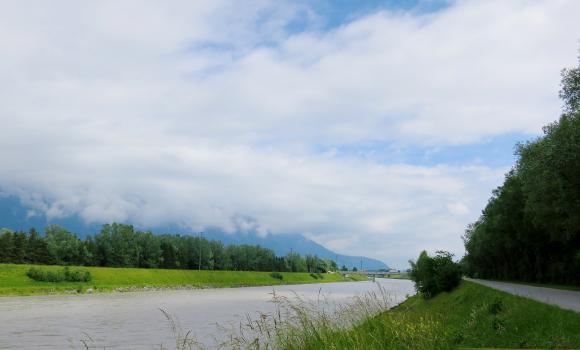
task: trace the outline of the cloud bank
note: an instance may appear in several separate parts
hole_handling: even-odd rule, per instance
[[[476,162],[429,165],[401,161],[396,152],[407,149],[425,150],[481,143],[507,133],[534,134],[559,115],[560,103],[557,98],[560,68],[574,64],[577,53],[579,1],[506,1],[458,1],[439,11],[426,14],[385,8],[329,29],[321,29],[321,14],[297,2],[250,1],[241,6],[233,1],[114,2],[2,3],[0,11],[0,191],[19,196],[27,205],[54,218],[76,214],[88,221],[131,221],[143,226],[175,223],[196,229],[215,225],[231,231],[247,226],[262,232],[300,232],[341,253],[364,254],[401,266],[422,249],[448,249],[462,254],[460,236],[466,224],[475,219],[509,165],[495,167]],[[368,144],[389,144],[386,150],[368,152]],[[306,24],[298,31],[290,26],[297,19]],[[365,152],[341,152],[345,147],[354,150],[365,145]]]

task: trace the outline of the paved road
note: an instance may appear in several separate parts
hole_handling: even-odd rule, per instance
[[[580,291],[572,291],[549,288],[524,285],[502,282],[466,278],[466,280],[481,284],[502,291],[536,300],[542,302],[555,305],[564,308],[580,312]]]

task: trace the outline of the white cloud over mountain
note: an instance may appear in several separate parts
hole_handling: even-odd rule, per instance
[[[558,115],[560,104],[557,98],[560,68],[575,64],[580,33],[577,25],[580,1],[459,1],[433,14],[379,11],[327,31],[319,28],[320,16],[306,6],[288,2],[251,1],[243,3],[224,1],[192,2],[24,2],[0,4],[0,190],[18,196],[38,210],[53,216],[77,214],[89,221],[132,221],[145,225],[173,222],[194,227],[213,225],[228,229],[248,225],[264,232],[301,232],[343,253],[366,254],[399,266],[422,249],[448,249],[461,253],[460,235],[466,224],[476,218],[494,186],[499,184],[506,169],[483,164],[409,164],[388,161],[389,154],[378,157],[319,151],[328,148],[376,142],[392,144],[394,148],[426,148],[468,144],[511,132],[533,134]],[[306,29],[299,32],[289,29],[290,22],[306,17]]]

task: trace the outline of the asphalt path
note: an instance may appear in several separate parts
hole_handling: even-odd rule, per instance
[[[525,285],[503,282],[466,278],[466,280],[470,281],[489,287],[516,295],[539,301],[541,302],[558,306],[562,308],[580,312],[580,291],[573,291],[550,288]]]

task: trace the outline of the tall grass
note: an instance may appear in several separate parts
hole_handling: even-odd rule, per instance
[[[248,318],[247,322],[221,346],[230,349],[283,349],[287,350],[330,349],[444,349],[446,342],[442,335],[442,323],[432,318],[426,317],[419,323],[411,322],[405,314],[383,312],[393,305],[393,300],[385,290],[378,286],[378,292],[371,292],[354,298],[346,304],[335,304],[328,300],[326,296],[320,294],[316,301],[307,301],[296,295],[292,298],[274,295],[273,300],[277,305],[277,311],[271,314],[263,314],[253,319]],[[378,317],[382,312],[384,316]]]
[[[175,350],[187,350],[195,348],[203,348],[202,344],[197,342],[191,335],[191,331],[184,332],[178,320],[165,310],[160,308],[159,310],[162,312],[168,323],[171,331],[175,340]],[[159,350],[168,350],[171,348],[161,345]]]

